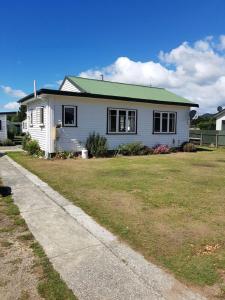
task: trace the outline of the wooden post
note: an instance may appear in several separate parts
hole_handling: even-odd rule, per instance
[[[216,148],[218,148],[218,134],[216,134]]]
[[[203,140],[203,135],[201,131],[200,142],[200,146],[202,146]]]

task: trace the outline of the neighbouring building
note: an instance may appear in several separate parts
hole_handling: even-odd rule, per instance
[[[216,118],[216,130],[220,130],[221,132],[221,130],[225,131],[225,109],[222,110],[216,114],[215,115],[214,117]]]
[[[8,133],[7,135],[8,129],[7,131],[8,125],[8,123],[7,116],[11,115],[15,115],[17,112],[0,112],[0,141],[3,141],[7,139],[8,137]]]

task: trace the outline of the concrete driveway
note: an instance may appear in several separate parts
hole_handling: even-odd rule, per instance
[[[26,221],[30,230],[38,241],[41,244],[54,267],[79,299],[102,299],[106,300],[119,299],[135,299],[133,300],[149,299],[153,300],[158,299],[205,299],[204,297],[192,291],[155,265],[146,261],[142,256],[121,242],[113,235],[98,224],[78,207],[73,205],[37,177],[16,163],[6,156],[0,157],[0,175],[5,186],[11,186],[14,200],[18,206],[23,217]]]

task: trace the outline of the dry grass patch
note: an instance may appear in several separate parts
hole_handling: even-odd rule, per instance
[[[196,153],[180,153],[168,155],[84,160],[55,160],[49,161],[33,158],[21,153],[12,153],[8,155],[37,175],[74,203],[81,207],[98,221],[143,254],[148,259],[155,262],[174,273],[176,277],[190,284],[202,287],[211,298],[223,292],[225,264],[225,203],[224,199],[225,191],[225,178],[224,165],[225,149],[211,151],[203,151]],[[214,249],[216,245],[215,251],[211,251],[206,255],[198,255],[206,249]]]

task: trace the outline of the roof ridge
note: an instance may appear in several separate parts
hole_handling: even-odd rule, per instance
[[[89,80],[104,82],[114,83],[126,85],[132,86],[136,86],[149,88],[164,89],[165,91],[165,88],[161,87],[150,86],[138,84],[125,83],[121,82],[106,80],[96,79],[83,77],[71,75],[66,75],[66,77],[71,78],[69,77],[78,78]]]

